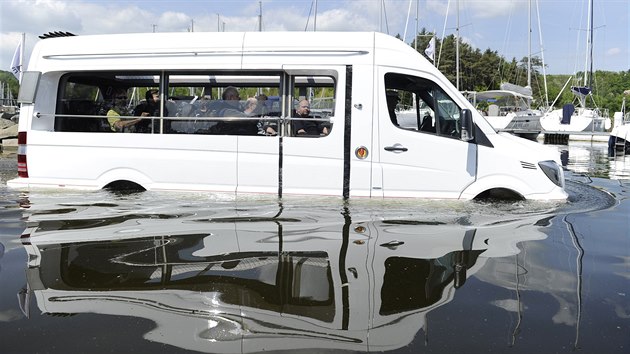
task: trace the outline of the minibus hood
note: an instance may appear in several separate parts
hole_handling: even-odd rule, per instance
[[[523,152],[530,156],[535,155],[538,161],[552,160],[561,165],[560,154],[558,151],[553,148],[549,147],[537,142],[516,136],[506,132],[501,132],[496,134],[495,139],[496,137],[497,142],[501,141],[499,145],[508,144],[512,146],[522,153]]]

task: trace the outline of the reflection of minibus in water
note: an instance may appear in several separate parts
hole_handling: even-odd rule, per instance
[[[380,33],[287,32],[217,33],[194,32],[83,36],[43,39],[35,47],[20,90],[21,114],[18,137],[18,177],[7,184],[19,188],[47,187],[88,189],[117,188],[253,193],[379,197],[413,197],[467,199],[500,194],[529,199],[565,199],[564,179],[557,152],[535,143],[504,134],[497,134],[436,68],[400,40]],[[388,93],[414,99],[413,107],[425,107],[406,117],[404,126],[388,106]],[[158,108],[143,118],[128,99],[142,97],[150,89],[159,90]],[[260,94],[277,97],[279,101],[248,114],[242,113],[245,100]],[[293,127],[298,119],[328,126],[327,132],[310,136],[296,135]],[[292,115],[296,101],[310,98],[314,118],[297,118]],[[238,89],[241,101],[224,101],[222,95],[230,85]],[[265,124],[277,126],[277,134],[266,136]]]
[[[316,222],[309,224],[299,220],[253,221],[247,217],[199,221],[155,218],[127,220],[116,218],[101,221],[103,226],[85,229],[81,223],[74,229],[60,226],[56,221],[41,221],[25,231],[24,246],[29,256],[27,275],[30,292],[22,297],[35,296],[39,309],[46,315],[88,313],[145,318],[155,322],[155,328],[143,334],[145,339],[201,352],[257,352],[266,350],[323,348],[341,350],[378,351],[407,347],[427,324],[427,313],[450,302],[468,277],[482,267],[489,257],[504,257],[518,253],[517,242],[545,238],[531,219],[476,229],[456,224],[420,223],[416,220],[383,220],[364,222]]]

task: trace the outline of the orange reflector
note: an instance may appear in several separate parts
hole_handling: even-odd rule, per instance
[[[368,154],[368,149],[365,147],[363,146],[356,148],[355,153],[356,157],[360,159],[363,159],[367,158]]]

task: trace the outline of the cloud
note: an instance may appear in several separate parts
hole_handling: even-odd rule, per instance
[[[495,0],[460,0],[459,8],[461,16],[469,16],[481,19],[504,17],[508,14],[527,9],[527,1]],[[448,11],[448,16],[457,16],[457,6],[455,2],[450,2],[442,0],[427,0],[426,5],[427,10],[435,13],[440,16],[446,16]]]
[[[620,54],[621,54],[622,50],[620,48],[616,47],[612,48],[611,48],[606,51],[606,56],[616,56]]]
[[[373,23],[371,21],[355,12],[345,9],[335,9],[324,12],[318,18],[318,29],[329,31],[370,31],[377,30],[378,25]]]
[[[516,1],[484,0],[464,0],[466,7],[473,17],[483,19],[500,17],[504,17],[508,14],[516,14],[518,10],[526,10],[526,6],[527,2],[523,1]],[[460,5],[461,10],[462,5]]]
[[[81,18],[74,8],[62,1],[42,0],[18,0],[16,1],[2,2],[1,6],[2,20],[2,31],[5,32],[9,31],[22,32],[26,26],[31,31],[43,33],[59,30],[70,31],[76,31],[80,28]]]

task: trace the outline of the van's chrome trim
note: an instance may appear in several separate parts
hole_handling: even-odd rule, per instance
[[[88,53],[58,54],[46,55],[42,56],[43,59],[56,60],[89,59],[101,59],[106,58],[110,59],[117,58],[121,59],[136,58],[159,57],[183,57],[206,56],[237,55],[254,55],[258,56],[263,55],[270,55],[274,56],[281,55],[305,55],[316,56],[320,55],[325,56],[346,56],[365,55],[370,52],[363,50],[278,50],[256,51],[248,51],[235,50],[231,51],[179,51],[157,52],[101,53]]]

